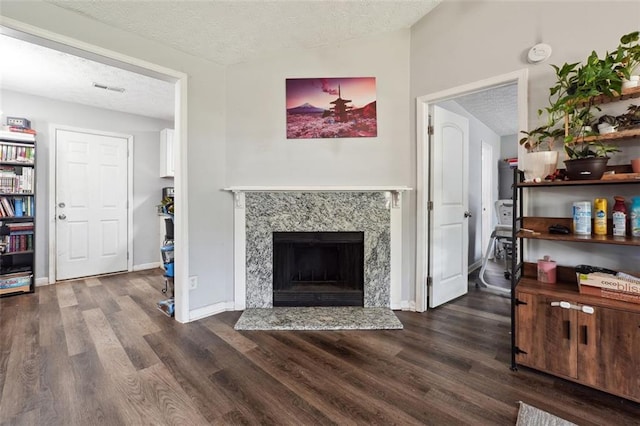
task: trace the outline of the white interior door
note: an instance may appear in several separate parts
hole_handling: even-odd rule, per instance
[[[433,134],[431,141],[431,200],[433,204],[429,220],[430,235],[429,248],[429,272],[431,279],[429,290],[429,307],[435,307],[467,293],[468,283],[468,164],[469,124],[466,118],[434,105],[432,110]]]
[[[55,196],[56,252],[56,279],[60,280],[123,271],[127,270],[128,235],[127,210],[128,195],[127,138],[57,129],[56,134],[56,192]]]
[[[488,246],[489,241],[493,226],[493,212],[494,208],[493,191],[493,172],[495,168],[493,157],[493,149],[491,145],[482,140],[481,149],[481,186],[482,190],[481,199],[481,204],[482,215],[481,219],[482,227],[482,231],[481,248],[483,249]]]

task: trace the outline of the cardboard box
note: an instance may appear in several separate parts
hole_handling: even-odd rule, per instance
[[[577,280],[579,284],[579,293],[584,294],[591,295],[605,298],[618,300],[640,304],[640,281],[629,278],[624,278],[614,275],[601,272],[588,273],[590,274],[577,273]]]
[[[0,278],[0,289],[16,288],[19,287],[30,285],[32,276],[31,274],[26,275],[22,274],[22,275],[13,274],[11,275],[7,275]]]
[[[619,300],[633,303],[640,304],[640,294],[633,294],[605,289],[605,288],[589,286],[587,285],[580,285],[580,293],[583,294],[596,296],[611,299]]]
[[[595,272],[587,274],[577,273],[577,280],[579,284],[580,290],[582,293],[582,287],[585,286],[600,288],[612,291],[627,293],[627,294],[640,295],[640,281],[622,278],[617,276],[599,272]]]

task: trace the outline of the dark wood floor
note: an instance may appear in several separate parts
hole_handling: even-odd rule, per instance
[[[398,331],[290,332],[235,332],[232,327],[241,313],[229,312],[188,324],[179,324],[156,309],[155,303],[162,298],[160,273],[154,271],[84,280],[38,288],[36,293],[0,299],[0,424],[34,425],[243,424],[313,425],[320,424],[433,424],[514,425],[517,413],[517,401],[523,401],[583,425],[632,425],[640,422],[640,405],[527,369],[509,370],[509,305],[508,298],[472,287],[468,296],[427,313],[396,312],[406,329]]]

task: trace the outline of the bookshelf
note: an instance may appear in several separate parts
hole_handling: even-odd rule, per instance
[[[36,149],[35,134],[15,130],[11,131],[2,130],[0,134],[0,296],[34,292],[35,246],[35,153]]]

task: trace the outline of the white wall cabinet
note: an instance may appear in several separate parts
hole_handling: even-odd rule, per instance
[[[174,177],[174,129],[163,129],[160,133],[160,177]]]

